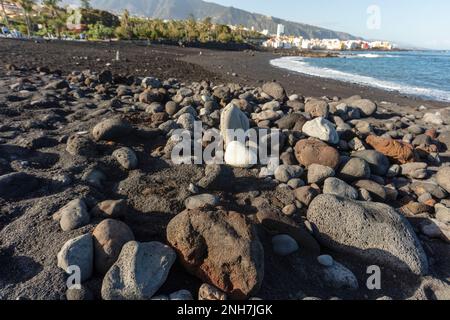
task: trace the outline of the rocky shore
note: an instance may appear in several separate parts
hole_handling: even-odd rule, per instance
[[[208,70],[199,81],[185,81],[142,72],[115,72],[106,67],[99,71],[87,70],[61,72],[45,64],[39,66],[3,65],[0,77],[0,299],[67,299],[71,300],[114,299],[210,300],[243,299],[450,299],[450,109],[424,106],[400,108],[394,103],[372,101],[363,96],[307,96],[300,93],[288,94],[280,82],[265,82],[258,85],[244,85],[208,78]],[[173,164],[171,153],[179,138],[176,129],[193,130],[195,121],[201,121],[204,128],[224,133],[226,129],[266,129],[280,134],[280,165],[251,164],[246,148],[228,140],[223,164]],[[368,280],[373,266],[380,271],[380,288],[371,291]],[[74,271],[80,275],[81,287],[68,290],[67,283]],[[200,144],[205,149],[213,142],[205,135]],[[187,62],[175,62],[190,68]]]

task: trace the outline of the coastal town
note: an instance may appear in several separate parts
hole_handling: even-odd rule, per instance
[[[277,34],[271,36],[268,40],[263,43],[263,47],[278,49],[292,49],[294,48],[306,50],[328,50],[333,51],[356,50],[376,50],[389,51],[396,48],[393,43],[386,41],[369,41],[358,39],[351,40],[329,39],[306,39],[300,36],[286,35],[284,31],[285,29],[284,25],[279,24],[277,28]]]

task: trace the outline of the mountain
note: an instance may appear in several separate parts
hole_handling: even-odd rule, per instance
[[[211,17],[215,23],[235,25],[242,25],[248,28],[254,27],[258,31],[267,30],[272,34],[276,33],[278,23],[285,25],[285,33],[291,35],[303,36],[305,38],[337,38],[342,40],[357,39],[361,39],[347,33],[334,31],[306,24],[298,23],[254,13],[231,7],[227,7],[213,3],[207,2],[200,0],[91,0],[91,5],[96,8],[118,13],[126,9],[133,15],[164,19],[185,19],[192,15],[197,19],[202,19],[206,17]],[[64,0],[64,4],[78,4],[79,0]]]

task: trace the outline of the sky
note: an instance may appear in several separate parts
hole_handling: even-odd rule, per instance
[[[389,40],[401,45],[409,45],[422,48],[450,50],[450,1],[446,0],[319,0],[206,0],[208,1],[245,10],[298,22],[306,23],[339,31],[346,32],[369,39]]]

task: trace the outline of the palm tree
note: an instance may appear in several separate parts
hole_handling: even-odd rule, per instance
[[[0,3],[2,11],[3,18],[5,22],[5,23],[9,28],[9,22],[4,5],[4,0],[0,0]]]
[[[59,10],[58,4],[62,1],[60,0],[43,0],[42,3],[46,9],[47,8],[50,11],[51,17],[54,18],[58,15],[58,8]]]
[[[26,24],[28,37],[31,37],[31,23],[30,14],[32,11],[34,3],[34,0],[13,0],[14,3],[19,6],[23,10]]]
[[[62,24],[58,10],[59,8],[58,4],[62,1],[60,0],[43,0],[42,3],[45,8],[50,12],[51,20],[52,23],[55,27],[57,34],[58,39],[61,38],[61,24]]]

